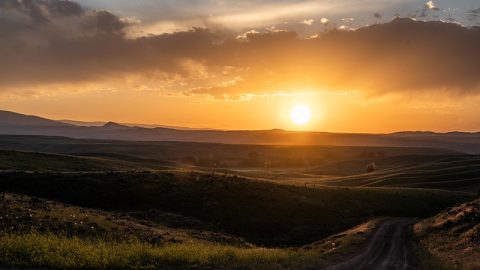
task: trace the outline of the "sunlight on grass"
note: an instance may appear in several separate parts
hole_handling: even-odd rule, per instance
[[[192,266],[201,267],[229,267],[234,266],[244,269],[285,269],[290,268],[295,269],[299,266],[313,265],[318,259],[319,254],[315,251],[282,249],[253,248],[249,249],[219,245],[194,243],[170,244],[157,247],[138,242],[128,243],[120,243],[100,241],[89,241],[78,238],[70,238],[60,237],[50,234],[44,235],[35,233],[20,235],[6,235],[0,237],[0,265],[38,267],[73,268],[139,268],[164,266],[184,268]]]

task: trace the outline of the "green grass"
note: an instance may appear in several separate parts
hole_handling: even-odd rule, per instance
[[[302,267],[314,265],[319,259],[319,253],[313,250],[274,249],[260,248],[238,248],[220,245],[192,243],[172,244],[156,247],[138,242],[127,243],[84,240],[76,237],[70,238],[61,237],[50,234],[29,233],[21,235],[8,235],[0,236],[0,265],[23,267],[48,267],[64,269],[74,269],[97,268],[107,269],[116,268],[149,268],[170,267],[181,269],[196,267],[225,267],[229,269],[298,269]]]

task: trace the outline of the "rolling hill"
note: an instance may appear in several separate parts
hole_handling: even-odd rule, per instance
[[[265,144],[288,145],[322,145],[345,146],[418,147],[440,148],[469,153],[480,153],[480,133],[462,133],[458,132],[448,133],[416,132],[405,132],[389,134],[357,134],[314,132],[295,132],[276,129],[272,130],[256,130],[252,131],[244,130],[235,131],[207,130],[182,130],[170,128],[154,128],[134,127],[112,123],[108,123],[102,126],[78,126],[56,121],[4,111],[0,111],[0,119],[7,119],[0,122],[0,134],[24,135],[64,136],[74,138],[145,141],[177,141],[237,144]],[[125,127],[112,129],[112,125]]]
[[[0,135],[0,149],[7,150],[38,152],[117,159],[128,161],[139,161],[150,162],[168,160],[182,162],[191,158],[201,165],[213,167],[217,163],[216,167],[258,167],[263,168],[266,161],[277,167],[301,167],[310,166],[320,163],[356,159],[378,155],[390,157],[410,155],[422,155],[431,156],[456,154],[457,152],[450,150],[415,147],[377,147],[355,146],[305,146],[228,144],[212,143],[180,142],[143,142],[108,140],[76,139],[61,137],[33,136]],[[256,158],[249,158],[250,153],[255,153]],[[119,129],[124,128],[120,125]]]
[[[446,156],[432,157],[425,162],[420,162],[417,164],[412,164],[412,162],[408,162],[409,157],[398,157],[398,159],[405,159],[403,164],[399,162],[399,165],[369,173],[335,178],[323,181],[320,183],[336,186],[386,187],[432,188],[437,189],[459,190],[473,192],[475,193],[480,191],[480,156],[470,155],[464,155],[460,156]]]
[[[171,163],[157,161],[153,162],[145,160],[132,160],[128,161],[91,157],[83,157],[68,155],[42,153],[30,152],[16,151],[0,150],[0,171],[4,170],[17,171],[60,171],[67,172],[90,171],[124,171],[128,170],[165,169]]]
[[[301,246],[350,228],[368,220],[373,217],[389,216],[427,217],[453,204],[471,199],[470,194],[442,191],[403,189],[328,188],[312,189],[250,180],[236,176],[190,172],[136,172],[50,173],[0,172],[0,190],[45,198],[84,207],[125,212],[135,212],[144,219],[153,221],[159,218],[155,211],[163,211],[193,218],[213,225],[215,229],[236,236],[241,237],[254,244],[272,246]]]
[[[41,127],[45,128],[52,127],[73,127],[70,124],[52,120],[36,116],[19,114],[17,113],[6,111],[0,111],[0,127],[4,129],[12,128],[13,129],[20,129],[23,127],[26,131],[30,128],[34,128]]]

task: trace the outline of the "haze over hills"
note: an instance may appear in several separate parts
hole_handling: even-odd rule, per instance
[[[73,126],[69,124],[36,116],[30,115],[26,115],[13,112],[5,111],[0,111],[0,125],[2,128],[13,127],[18,127],[22,126],[27,127],[60,127]]]
[[[136,126],[132,127],[127,125],[109,122],[101,126],[78,126],[35,116],[31,116],[5,111],[0,111],[0,134],[17,135],[31,135],[62,136],[74,138],[91,139],[125,140],[130,141],[175,141],[241,144],[267,144],[290,145],[321,145],[344,146],[383,146],[406,147],[424,147],[448,149],[471,154],[480,153],[480,133],[466,133],[460,132],[444,133],[422,132],[401,132],[389,134],[368,134],[313,132],[296,132],[277,129],[273,130],[234,130],[230,131],[214,130],[188,130],[162,127],[148,128]]]
[[[127,123],[126,123],[119,123],[119,124],[131,127],[155,128],[165,128],[181,130],[215,130],[217,129],[205,128],[193,128],[189,127],[173,126],[166,125],[152,124]],[[109,122],[101,121],[88,121],[66,120],[57,120],[57,121],[77,126],[98,127],[103,126]]]

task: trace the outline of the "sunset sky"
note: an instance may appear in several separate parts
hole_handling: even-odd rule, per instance
[[[80,0],[76,1],[0,0],[0,109],[50,118],[89,121],[108,121],[226,129],[267,129],[308,130],[338,132],[391,132],[403,130],[458,131],[480,131],[480,0],[444,0],[428,1],[394,0],[261,0],[238,1],[216,0]],[[292,108],[300,105],[309,109],[312,118],[302,126],[291,119]]]

